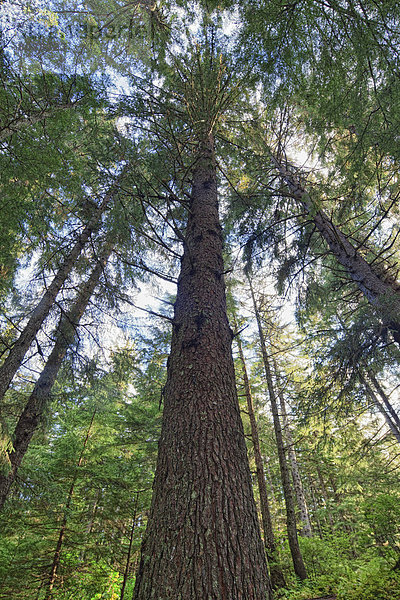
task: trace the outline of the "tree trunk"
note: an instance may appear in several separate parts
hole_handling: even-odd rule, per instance
[[[136,526],[136,521],[138,505],[139,495],[140,492],[137,492],[136,495],[134,507],[134,512],[133,516],[132,521],[129,544],[126,563],[121,591],[120,600],[124,600],[125,589],[129,574],[130,568],[131,556],[132,548],[134,533]]]
[[[95,497],[91,508],[89,514],[89,520],[87,525],[85,529],[85,539],[89,540],[92,533],[94,524],[96,517],[98,509],[98,504],[100,497],[100,491],[98,488],[95,493]],[[80,554],[80,560],[84,564],[87,553],[87,545],[82,550]]]
[[[62,316],[56,334],[56,342],[43,370],[40,375],[16,426],[13,437],[13,447],[8,456],[11,469],[7,475],[0,474],[0,509],[1,511],[33,435],[39,424],[43,413],[51,398],[51,391],[68,348],[74,341],[78,324],[86,309],[93,292],[99,280],[105,265],[112,251],[112,247],[108,245],[98,259],[96,265],[89,278],[80,291],[70,311]]]
[[[216,175],[213,141],[211,135],[199,145],[197,159],[192,170],[192,191],[174,314],[172,339],[164,397],[164,413],[151,511],[146,533],[143,541],[141,558],[133,599],[138,600],[262,600],[270,596],[270,585],[253,493],[244,435],[235,385],[234,367],[231,348],[232,336],[228,321],[223,273],[222,238],[219,220]]]
[[[293,175],[271,154],[272,161],[293,195],[301,204],[315,224],[321,235],[338,261],[345,269],[350,277],[354,281],[370,303],[374,306],[379,313],[385,326],[391,330],[394,340],[400,345],[400,285],[395,281],[387,280],[379,273],[364,259],[342,231],[337,227],[322,210],[315,210],[306,191]]]
[[[397,425],[392,419],[390,414],[386,410],[377,397],[374,391],[371,387],[369,383],[360,371],[358,371],[358,376],[366,391],[368,395],[371,399],[373,403],[385,419],[386,423],[398,442],[400,443],[400,430]]]
[[[258,428],[255,416],[250,384],[249,380],[240,337],[238,335],[237,340],[239,355],[242,364],[244,385],[250,422],[253,447],[256,466],[257,481],[259,490],[261,512],[264,535],[264,539],[270,574],[272,588],[277,589],[285,587],[285,581],[281,567],[277,562],[277,551],[273,529],[268,498],[266,483],[258,433]]]
[[[322,473],[318,463],[316,463],[316,471],[317,473],[323,500],[328,518],[330,527],[333,532],[334,526],[334,522],[332,514],[330,508],[329,498]]]
[[[275,504],[277,504],[277,500],[275,491],[274,487],[274,483],[272,475],[271,470],[268,463],[264,456],[264,462],[262,463],[266,465],[267,473],[267,475],[266,480],[269,486],[270,491],[272,499]]]
[[[310,484],[311,500],[316,523],[317,523],[318,534],[321,540],[322,538],[323,540],[323,532],[318,514],[318,508],[319,510],[318,504],[316,500],[316,494],[313,480],[310,480]]]
[[[400,432],[400,419],[397,413],[394,409],[390,402],[388,397],[380,384],[372,372],[368,372],[368,376],[378,393],[381,397],[383,401],[387,411],[389,414],[393,422],[396,426]]]
[[[283,436],[279,416],[276,396],[272,376],[269,359],[266,348],[265,339],[252,284],[250,278],[248,277],[249,284],[256,318],[266,379],[270,400],[277,446],[281,477],[285,501],[287,521],[287,531],[290,550],[296,575],[302,580],[307,579],[307,574],[299,545],[297,533],[295,509],[295,505],[290,482],[289,471],[285,453]]]
[[[282,389],[278,383],[278,394],[279,398],[285,438],[288,450],[288,454],[292,475],[293,485],[299,511],[300,519],[302,524],[301,535],[305,537],[312,537],[312,530],[310,518],[301,478],[298,465],[294,442],[290,428],[287,414],[285,401]],[[279,375],[276,363],[274,360],[274,368],[277,380],[279,381]]]
[[[112,198],[112,194],[108,194],[94,212],[93,216],[88,223],[59,269],[57,273],[36,307],[33,311],[29,320],[18,338],[12,347],[8,355],[0,369],[0,404],[14,376],[21,364],[25,356],[53,305],[57,295],[65,281],[71,272],[83,248],[88,241],[92,233],[98,225],[101,217]]]
[[[50,572],[47,592],[45,600],[50,600],[55,582],[57,572],[60,562],[61,551],[67,526],[68,514],[72,501],[75,487],[78,476],[78,471],[83,461],[83,457],[89,440],[96,412],[96,409],[92,415],[91,419],[76,467],[75,472],[68,494],[67,501],[65,505],[64,513],[62,522]]]

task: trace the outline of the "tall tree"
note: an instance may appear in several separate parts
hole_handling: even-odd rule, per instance
[[[182,81],[183,93],[179,108],[190,122],[193,153],[190,161],[191,191],[188,200],[188,215],[184,238],[184,247],[173,318],[173,329],[166,385],[164,391],[164,411],[152,505],[134,592],[134,600],[147,600],[159,598],[190,599],[210,597],[221,600],[231,598],[260,599],[270,595],[270,586],[253,495],[243,430],[237,397],[231,347],[232,333],[228,323],[225,292],[221,226],[219,219],[215,147],[214,138],[222,116],[232,102],[231,73],[227,73],[223,59],[208,49],[203,54],[197,49],[191,59],[192,71],[177,63],[173,65]]]
[[[262,521],[267,558],[270,574],[272,588],[277,589],[285,587],[285,581],[283,573],[278,561],[277,550],[270,509],[265,475],[258,430],[250,384],[243,349],[240,333],[236,338],[239,353],[239,357],[242,365],[244,389],[251,429],[251,433],[259,492],[260,504]],[[235,327],[237,329],[236,320]]]
[[[382,405],[375,392],[372,388],[370,384],[363,373],[359,371],[358,376],[368,395],[371,399],[373,403],[378,410],[382,415],[390,429],[395,438],[400,444],[400,429],[398,424],[389,411]]]
[[[301,535],[308,537],[312,537],[312,530],[310,518],[299,468],[296,454],[295,445],[290,427],[282,385],[282,381],[279,375],[278,369],[275,359],[273,362],[277,386],[277,392],[279,399],[280,408],[283,426],[284,437],[287,445],[287,450],[292,476],[294,490],[299,511],[300,519],[302,524]]]
[[[289,471],[285,450],[285,444],[283,436],[282,428],[279,416],[277,396],[275,390],[269,356],[268,355],[262,323],[250,275],[247,278],[249,283],[254,311],[256,319],[261,349],[262,358],[271,407],[278,453],[280,469],[286,509],[286,517],[288,540],[294,568],[296,575],[302,580],[307,579],[307,574],[299,544],[298,538],[294,499],[290,480]]]
[[[356,284],[370,303],[374,306],[381,317],[383,324],[390,329],[396,342],[400,344],[400,323],[398,316],[400,305],[400,284],[386,272],[375,268],[362,257],[358,248],[354,246],[348,238],[332,221],[322,210],[316,210],[309,195],[293,173],[272,155],[270,156],[280,175],[295,199],[299,201],[301,205],[310,216],[321,235],[328,245],[330,250],[338,261],[345,269],[350,277]]]
[[[62,286],[76,264],[76,261],[85,245],[96,228],[98,228],[101,217],[112,199],[112,193],[109,193],[95,209],[94,213],[65,258],[58,271],[29,318],[29,319],[10,351],[0,369],[0,401],[1,401],[21,363],[24,357],[49,313]]]
[[[400,418],[398,414],[395,410],[387,394],[378,380],[375,374],[371,371],[369,371],[368,376],[376,390],[381,398],[388,413],[393,421],[396,425],[399,430],[400,428]]]
[[[56,341],[52,350],[28,400],[15,428],[12,441],[12,448],[8,454],[9,472],[5,474],[0,474],[0,511],[3,506],[17,473],[32,438],[51,399],[51,391],[69,347],[73,344],[76,336],[76,330],[102,274],[114,245],[109,241],[100,252],[93,270],[88,279],[82,286],[70,310],[62,316],[56,332]]]
[[[121,590],[120,600],[124,600],[125,591],[130,569],[131,557],[133,540],[135,529],[137,524],[136,522],[137,518],[138,506],[140,491],[136,492],[133,511],[132,522],[130,530],[129,543],[127,555],[126,559],[126,563]]]

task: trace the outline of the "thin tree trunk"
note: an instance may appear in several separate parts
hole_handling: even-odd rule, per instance
[[[266,348],[266,344],[260,317],[250,277],[248,277],[249,284],[256,318],[266,379],[270,400],[277,446],[279,462],[286,508],[287,524],[287,531],[290,550],[296,575],[302,580],[307,579],[307,574],[299,545],[297,533],[295,509],[295,505],[290,482],[289,471],[285,453],[283,435],[278,410],[277,400],[274,387],[268,354]]]
[[[13,378],[42,325],[49,313],[59,292],[65,281],[71,272],[83,248],[98,225],[101,217],[112,198],[112,194],[108,194],[94,212],[92,217],[78,238],[70,252],[63,262],[54,278],[31,315],[28,322],[12,347],[8,355],[0,369],[0,404]]]
[[[314,483],[311,479],[310,484],[311,499],[315,518],[315,520],[317,524],[318,534],[321,539],[323,539],[323,531],[322,529],[320,520],[318,516],[318,505],[316,501],[314,485]]]
[[[289,171],[271,154],[272,161],[293,195],[300,203],[314,222],[316,227],[338,261],[345,269],[350,277],[354,281],[370,303],[374,306],[381,316],[383,322],[391,331],[396,342],[400,345],[400,285],[395,281],[385,280],[381,274],[376,272],[371,264],[366,261],[348,239],[346,235],[336,226],[322,210],[315,210],[306,191],[293,174]]]
[[[43,370],[40,375],[16,426],[13,437],[13,447],[8,456],[11,471],[6,475],[0,474],[0,511],[4,504],[32,438],[40,422],[43,413],[51,398],[51,391],[67,351],[75,339],[77,326],[86,309],[94,290],[98,283],[105,265],[112,251],[112,247],[109,243],[97,260],[97,263],[89,278],[80,291],[70,311],[62,316],[56,334],[56,342]]]
[[[332,531],[334,527],[334,523],[333,519],[332,514],[329,508],[329,498],[322,473],[318,463],[316,465],[316,470],[318,477],[320,485],[320,487],[326,510],[328,517],[329,523]]]
[[[250,384],[240,336],[236,336],[239,352],[239,356],[242,364],[244,385],[250,422],[253,447],[256,466],[257,481],[259,490],[261,512],[264,535],[264,540],[270,573],[272,589],[277,589],[285,587],[285,579],[281,568],[277,561],[277,551],[273,529],[263,464],[258,433],[258,428],[255,416]]]
[[[312,537],[312,530],[310,518],[301,478],[298,465],[294,442],[290,428],[287,414],[285,401],[282,389],[278,383],[278,393],[280,404],[284,433],[288,450],[288,455],[291,468],[294,489],[302,525],[301,535],[305,537]],[[275,361],[273,361],[277,380],[279,380],[279,375]]]
[[[271,495],[274,503],[277,504],[277,501],[275,492],[273,479],[272,475],[271,470],[268,463],[265,459],[265,456],[263,464],[266,464],[267,474],[266,482],[267,481],[268,482],[270,490]]]
[[[134,507],[134,512],[133,516],[132,521],[129,544],[126,563],[121,591],[120,600],[124,600],[125,589],[129,574],[132,548],[134,533],[136,526],[137,510],[138,508],[139,492],[137,492],[136,495]]]
[[[358,376],[366,391],[373,403],[385,419],[386,423],[398,442],[400,443],[400,430],[397,425],[392,419],[390,414],[386,410],[377,397],[374,391],[371,387],[369,383],[360,371],[358,371]]]
[[[231,347],[232,335],[227,318],[221,228],[219,221],[215,161],[212,135],[200,143],[192,174],[192,190],[173,323],[173,330],[166,385],[164,391],[164,413],[151,511],[144,540],[133,600],[263,600],[271,597],[269,580],[254,498],[243,429],[237,396]]]
[[[400,419],[397,413],[391,404],[387,395],[373,373],[368,371],[368,376],[378,393],[381,397],[387,410],[390,415],[392,420],[395,424],[398,430],[400,431]]]
[[[93,530],[94,523],[97,513],[98,508],[98,504],[100,497],[100,492],[97,488],[95,495],[94,501],[89,514],[89,521],[86,527],[85,532],[85,539],[89,539]],[[85,546],[82,550],[80,554],[80,559],[83,564],[86,558],[87,552],[87,547]]]
[[[69,509],[70,509],[73,497],[79,469],[82,464],[84,455],[90,436],[97,410],[95,410],[92,415],[91,419],[82,448],[78,461],[76,465],[75,472],[68,494],[67,501],[65,505],[63,518],[55,551],[49,577],[47,593],[45,599],[46,600],[50,600],[56,579],[57,572],[60,562],[61,551],[67,527],[68,515]]]

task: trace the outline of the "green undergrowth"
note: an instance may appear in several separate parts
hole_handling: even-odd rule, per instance
[[[309,576],[305,582],[296,581],[289,573],[287,577],[287,589],[276,591],[274,595],[274,600],[308,600],[332,595],[337,597],[337,600],[392,600],[400,598],[400,569],[393,569],[398,557],[396,552],[393,548],[385,547],[372,547],[359,554],[352,545],[348,536],[333,536],[329,539],[301,539],[303,554]]]

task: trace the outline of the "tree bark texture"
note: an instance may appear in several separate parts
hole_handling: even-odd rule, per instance
[[[67,527],[68,515],[73,498],[76,483],[78,476],[78,471],[82,464],[85,451],[90,438],[91,432],[96,414],[96,409],[92,414],[91,420],[88,428],[79,458],[77,462],[74,476],[70,486],[65,506],[64,513],[58,538],[49,577],[47,592],[45,600],[49,600],[53,595],[53,590],[56,579],[57,571],[59,567],[61,555],[61,551]]]
[[[14,376],[21,364],[25,356],[53,305],[56,298],[64,283],[71,272],[83,248],[98,225],[102,215],[112,199],[112,195],[108,194],[103,200],[96,210],[60,267],[57,273],[38,304],[33,311],[25,327],[11,349],[0,369],[0,403]]]
[[[302,526],[301,535],[305,537],[312,537],[312,530],[310,518],[302,482],[298,465],[294,442],[290,427],[286,409],[286,404],[282,389],[278,384],[278,393],[282,418],[285,439],[288,451],[288,456],[292,475],[293,485]],[[275,360],[274,363],[275,371],[277,378],[279,377]]]
[[[321,210],[315,211],[306,191],[293,175],[271,154],[272,161],[293,195],[301,204],[315,224],[322,237],[328,245],[332,253],[347,272],[350,278],[354,281],[370,303],[375,307],[382,319],[383,324],[391,330],[394,340],[400,345],[400,286],[396,281],[386,280],[367,262],[339,228],[333,224],[332,220]]]
[[[264,600],[271,597],[268,574],[255,504],[235,384],[234,366],[231,349],[232,333],[228,323],[223,273],[222,238],[218,212],[216,172],[212,139],[210,135],[200,146],[192,174],[192,191],[176,300],[167,380],[164,392],[164,413],[151,510],[147,530],[144,538],[133,600]]]
[[[258,328],[261,350],[272,413],[277,447],[280,470],[286,509],[287,532],[289,545],[295,573],[302,580],[306,579],[307,575],[298,540],[296,522],[295,505],[291,485],[288,465],[286,457],[282,430],[279,415],[277,401],[265,339],[260,316],[257,305],[252,284],[250,278],[248,278],[254,309]]]
[[[98,259],[96,265],[87,281],[83,286],[69,312],[62,316],[56,334],[56,342],[37,381],[25,407],[17,423],[13,437],[13,447],[8,457],[11,469],[7,475],[0,474],[0,511],[4,504],[32,438],[39,424],[44,411],[51,398],[51,391],[68,349],[75,339],[77,326],[86,309],[95,288],[98,283],[106,263],[112,251],[112,246],[108,245]]]
[[[242,364],[244,385],[248,411],[250,423],[253,448],[256,467],[257,480],[259,491],[262,522],[264,534],[264,539],[270,574],[272,588],[277,589],[285,587],[285,579],[281,568],[277,561],[277,549],[274,535],[269,503],[265,476],[258,432],[258,428],[256,419],[248,374],[241,341],[238,335],[237,340],[240,360]]]

